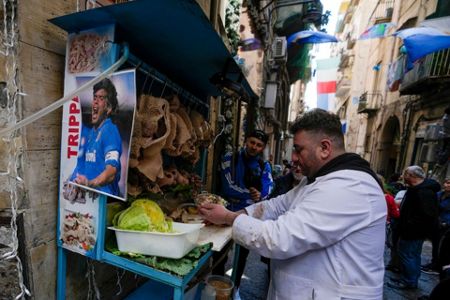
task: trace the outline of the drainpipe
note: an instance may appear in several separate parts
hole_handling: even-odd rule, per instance
[[[216,28],[218,7],[218,1],[216,0],[211,0],[210,9],[210,22],[213,26],[213,28]]]
[[[399,163],[396,169],[396,172],[401,172],[405,167],[406,155],[406,151],[410,133],[410,125],[412,117],[412,112],[413,104],[410,96],[409,98],[405,108],[403,112],[403,117],[404,121],[403,128],[402,132],[403,131],[400,148],[399,155],[400,158]]]

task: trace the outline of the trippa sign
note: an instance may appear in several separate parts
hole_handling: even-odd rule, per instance
[[[67,145],[67,158],[69,159],[74,156],[76,157],[78,154],[78,150],[79,142],[81,111],[79,98],[78,96],[74,96],[71,101],[69,108],[68,124]]]

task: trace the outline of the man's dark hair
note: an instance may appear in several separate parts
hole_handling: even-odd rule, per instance
[[[344,147],[344,139],[342,131],[342,126],[340,120],[338,116],[334,114],[321,109],[316,108],[312,110],[308,111],[295,120],[295,122],[291,125],[290,130],[290,134],[295,134],[299,131],[305,131],[324,134],[329,137],[332,138],[338,147]]]
[[[107,78],[106,78],[94,85],[93,89],[94,95],[98,90],[103,89],[107,92],[107,100],[112,110],[112,114],[116,112],[118,105],[117,92],[115,87],[111,80]]]
[[[256,129],[257,130],[255,130],[251,132],[247,135],[247,139],[249,137],[254,137],[260,140],[265,144],[267,144],[268,140],[268,136],[267,135],[264,131]]]

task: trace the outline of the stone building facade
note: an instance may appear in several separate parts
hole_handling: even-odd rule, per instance
[[[448,50],[431,54],[415,63],[414,68],[409,71],[405,70],[405,56],[403,42],[400,38],[391,35],[394,31],[419,26],[425,21],[430,21],[450,14],[444,1],[408,1],[388,0],[378,1],[352,0],[347,2],[348,8],[341,18],[342,22],[338,26],[338,34],[343,41],[337,51],[341,56],[337,89],[337,112],[343,120],[349,121],[346,136],[347,150],[355,152],[367,159],[378,173],[388,176],[395,172],[401,172],[407,165],[418,164],[431,173],[436,161],[436,153],[438,141],[435,137],[426,136],[426,132],[438,125],[446,107],[450,102],[447,89],[444,83],[449,77]],[[365,39],[360,38],[364,31],[373,26],[388,25],[384,36]],[[433,68],[432,63],[439,64],[440,69]]]

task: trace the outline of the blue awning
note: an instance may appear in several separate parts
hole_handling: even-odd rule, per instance
[[[237,88],[244,98],[257,98],[235,61],[197,2],[193,0],[138,0],[130,2],[107,6],[55,18],[50,21],[69,33],[73,33],[109,24],[116,24],[116,42],[128,42],[131,52],[145,62],[200,99],[207,101],[207,96],[220,96],[223,89],[219,89],[217,85],[223,85],[227,90],[230,85]]]

